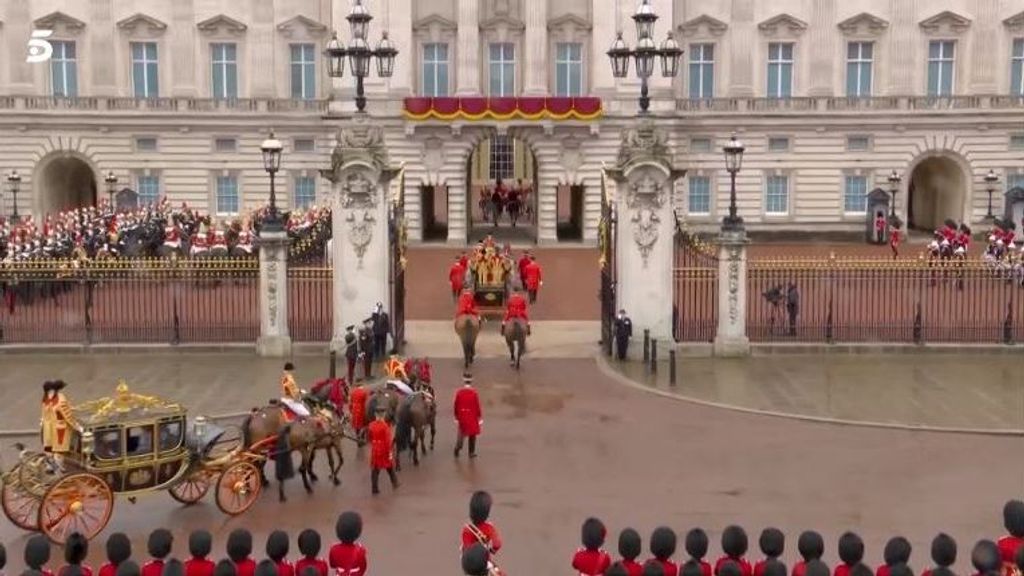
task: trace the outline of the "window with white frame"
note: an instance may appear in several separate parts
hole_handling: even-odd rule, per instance
[[[582,51],[582,43],[560,43],[556,44],[556,95],[563,97],[577,97],[583,94],[582,84],[583,80]]]
[[[847,76],[846,93],[847,97],[867,97],[872,95],[873,55],[874,42],[859,41],[847,43]]]
[[[1006,179],[1006,183],[1007,191],[1011,190],[1018,187],[1024,189],[1024,172],[1007,172]]]
[[[50,60],[52,95],[58,97],[74,97],[78,96],[77,58],[76,43],[72,41],[51,41],[53,52]]]
[[[423,45],[422,94],[428,97],[447,97],[449,92],[449,58],[448,43],[427,43]]]
[[[929,42],[928,79],[928,96],[948,96],[953,95],[956,42],[947,40],[939,40]]]
[[[1024,134],[1014,134],[1010,136],[1009,149],[1014,150],[1024,150]]]
[[[299,176],[294,179],[293,206],[296,209],[306,209],[316,203],[316,182],[314,178],[309,176]]]
[[[214,142],[214,147],[216,152],[237,152],[237,140],[234,138],[216,138]]]
[[[506,135],[496,135],[490,139],[490,149],[489,178],[495,181],[499,179],[506,180],[511,180],[514,176],[514,139]]]
[[[781,215],[788,214],[789,202],[789,177],[785,175],[771,175],[766,178],[765,189],[765,203],[764,210],[767,215]]]
[[[291,44],[290,48],[291,88],[291,98],[295,99],[310,100],[316,98],[316,46],[312,44]]]
[[[710,138],[700,137],[695,137],[690,140],[690,152],[695,154],[706,153],[712,153],[712,142]]]
[[[844,213],[849,214],[862,214],[866,212],[867,206],[867,190],[868,184],[867,177],[858,175],[846,175],[844,181],[844,188],[843,199]]]
[[[794,43],[770,43],[768,49],[767,94],[768,98],[787,98],[792,96],[792,92],[794,57]]]
[[[489,95],[497,97],[515,96],[515,47],[513,43],[490,43],[489,48]]]
[[[1024,96],[1024,38],[1016,38],[1013,42],[1011,73],[1011,94],[1018,96]]]
[[[210,45],[212,66],[212,97],[216,99],[233,99],[238,97],[237,45],[233,43],[214,43]]]
[[[714,98],[714,44],[690,44],[689,71],[689,98],[694,99]]]
[[[790,150],[790,139],[787,137],[770,137],[768,141],[768,152],[786,152]]]
[[[158,149],[158,142],[156,137],[137,137],[135,140],[135,150],[138,152],[156,152]]]
[[[160,198],[160,181],[158,176],[154,175],[140,175],[137,179],[137,192],[140,205],[154,205],[158,203]]]
[[[153,42],[132,42],[130,46],[132,61],[132,74],[133,90],[135,98],[155,98],[159,96],[158,62],[157,44]]]
[[[688,181],[687,211],[691,215],[706,215],[710,214],[711,202],[711,191],[710,178],[707,176],[691,176]]]
[[[231,174],[226,176],[218,176],[216,180],[216,199],[215,197],[216,211],[219,214],[238,214],[240,205],[238,187],[238,181],[236,177]]]
[[[857,135],[847,137],[847,151],[868,151],[870,148],[870,139],[868,136]]]

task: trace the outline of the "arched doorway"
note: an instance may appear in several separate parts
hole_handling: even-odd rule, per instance
[[[535,243],[537,236],[537,161],[529,145],[523,140],[508,135],[493,135],[481,141],[470,155],[467,167],[468,240],[473,243],[491,233],[499,242],[526,243]],[[510,198],[518,198],[520,208],[518,217],[514,221],[508,209]]]
[[[96,175],[88,162],[74,155],[60,155],[40,163],[36,177],[36,195],[40,214],[44,215],[84,206],[96,205],[97,195]]]
[[[966,173],[954,159],[944,156],[934,156],[923,159],[913,169],[908,186],[907,222],[910,229],[932,231],[940,228],[947,219],[962,223],[965,218],[965,203],[968,197],[968,182]]]

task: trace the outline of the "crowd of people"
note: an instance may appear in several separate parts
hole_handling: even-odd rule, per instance
[[[508,185],[499,177],[493,184],[488,183],[480,188],[479,197],[479,207],[485,222],[491,222],[496,227],[498,226],[503,214],[507,216],[512,227],[516,227],[518,222],[521,217],[531,222],[533,215],[531,199],[532,195],[532,187],[521,179],[517,179],[515,183]]]

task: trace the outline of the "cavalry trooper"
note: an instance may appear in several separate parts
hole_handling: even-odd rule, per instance
[[[506,324],[513,319],[520,319],[524,321],[526,325],[527,334],[531,334],[531,329],[527,309],[527,304],[526,300],[523,296],[521,291],[517,286],[513,291],[506,304],[506,312],[501,327],[501,334],[504,335]]]

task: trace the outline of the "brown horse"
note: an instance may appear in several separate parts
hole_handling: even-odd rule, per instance
[[[455,331],[461,341],[464,357],[464,367],[468,368],[473,364],[475,357],[475,346],[481,327],[479,318],[475,316],[465,314],[457,317],[454,325]]]
[[[380,405],[384,407],[386,422],[394,423],[400,399],[398,393],[384,385],[380,385],[370,393],[366,405],[365,422],[371,422],[375,419],[377,406]]]
[[[520,359],[525,352],[526,340],[528,333],[526,321],[520,318],[512,318],[505,327],[504,331],[504,335],[510,354],[510,364],[518,370],[520,367]]]
[[[436,434],[436,409],[433,398],[430,394],[425,391],[421,390],[402,399],[399,404],[396,416],[395,442],[396,446],[396,470],[401,470],[400,456],[403,451],[411,449],[414,467],[419,465],[419,455],[421,450],[424,457],[427,453],[426,430],[429,426],[431,433],[430,450],[434,450],[434,442]]]

